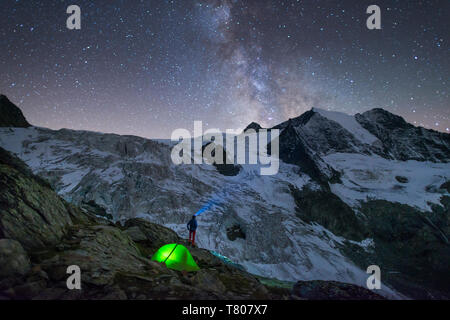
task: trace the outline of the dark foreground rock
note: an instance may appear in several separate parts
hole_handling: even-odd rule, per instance
[[[298,298],[310,300],[384,300],[384,298],[370,290],[355,285],[333,281],[324,281],[317,280],[313,281],[298,281],[293,288],[293,294]]]

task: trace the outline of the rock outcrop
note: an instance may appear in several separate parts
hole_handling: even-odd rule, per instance
[[[15,105],[4,95],[0,95],[0,127],[28,127],[32,126],[27,122],[21,110]]]
[[[0,239],[0,278],[2,278],[17,275],[24,275],[28,272],[30,268],[30,264],[28,255],[22,246],[18,241],[11,239]]]
[[[368,131],[375,136],[382,142],[383,148],[383,156],[387,158],[391,158],[404,161],[409,160],[440,162],[450,162],[450,135],[448,134],[420,127],[416,127],[408,123],[401,117],[393,114],[383,109],[377,108],[363,113],[355,115],[356,120]]]
[[[257,132],[258,131],[261,129],[263,129],[258,123],[254,122],[251,123],[242,131],[245,132],[252,129],[253,130]]]

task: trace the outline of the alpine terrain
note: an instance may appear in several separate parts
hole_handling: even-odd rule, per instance
[[[157,291],[146,296],[143,291],[130,292],[130,287],[155,286],[164,293],[159,297],[175,297],[170,286],[178,286],[185,296],[235,298],[245,297],[264,298],[302,297],[305,292],[311,293],[306,298],[331,298],[333,290],[317,289],[334,286],[366,291],[353,297],[368,298],[380,295],[390,299],[450,299],[450,135],[411,125],[402,118],[382,109],[373,109],[355,116],[314,108],[271,129],[280,129],[280,167],[277,175],[260,176],[260,165],[173,165],[170,154],[175,142],[68,129],[52,130],[29,125],[20,110],[5,97],[0,96],[0,145],[2,149],[0,212],[0,261],[11,251],[22,252],[14,257],[23,268],[19,284],[2,285],[9,288],[20,287],[8,296],[20,295],[22,282],[30,284],[27,277],[34,277],[35,287],[25,289],[54,297],[65,272],[62,265],[79,264],[92,271],[87,276],[89,285],[113,290],[94,289],[85,297],[158,297]],[[203,270],[187,280],[173,271],[164,270],[145,259],[161,245],[187,238],[186,224],[190,217],[206,205],[206,210],[198,216],[197,245],[191,252]],[[380,290],[366,292],[367,270],[370,265],[380,266],[382,286]],[[209,283],[212,287],[200,295],[190,283]],[[250,135],[262,127],[253,122],[242,134]],[[274,290],[273,283],[282,283],[292,291]],[[44,286],[38,276],[49,277]],[[141,270],[155,270],[151,277]]]

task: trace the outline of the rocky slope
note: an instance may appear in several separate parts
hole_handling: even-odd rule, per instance
[[[416,127],[408,123],[402,118],[392,114],[382,109],[374,109],[355,116],[355,117],[362,127],[379,139],[381,141],[383,150],[382,154],[385,158],[401,160],[403,161],[408,160],[439,162],[450,162],[450,156],[449,152],[450,144],[450,135],[442,132],[438,132],[420,127]]]
[[[400,117],[381,109],[375,109],[353,116],[337,112],[327,111],[315,108],[296,118],[287,121],[273,128],[281,130],[280,141],[281,159],[286,162],[300,165],[306,173],[315,178],[330,180],[338,178],[335,171],[324,162],[322,157],[338,153],[371,155],[379,156],[387,159],[404,161],[411,160],[446,163],[450,162],[450,135],[448,134],[413,126]]]
[[[378,295],[366,289],[340,283],[329,283],[312,292],[302,289],[306,286],[318,287],[314,284],[299,283],[295,290],[263,285],[255,276],[228,264],[204,249],[190,248],[190,251],[200,267],[200,271],[186,274],[168,269],[162,264],[150,261],[149,257],[161,246],[168,243],[187,243],[174,232],[164,227],[139,219],[132,219],[123,224],[114,224],[69,204],[57,195],[44,180],[33,175],[24,163],[0,147],[0,252],[0,299],[189,299],[323,299],[382,299]],[[69,265],[78,265],[82,272],[82,290],[69,290],[66,285],[67,269]],[[336,288],[342,291],[336,295]]]
[[[0,95],[0,127],[30,127],[30,125],[25,118],[21,110],[15,105],[11,102],[9,100],[5,95]]]
[[[198,245],[222,254],[252,273],[267,277],[294,282],[298,280],[334,280],[365,286],[367,265],[376,264],[382,267],[383,293],[386,297],[440,298],[450,296],[450,286],[438,276],[447,271],[445,263],[450,256],[448,243],[449,233],[448,190],[445,186],[450,179],[448,135],[415,127],[388,125],[396,116],[377,109],[355,116],[315,109],[276,127],[280,129],[280,171],[274,176],[259,176],[260,165],[243,165],[231,176],[213,165],[173,165],[170,158],[172,142],[64,129],[56,131],[40,128],[0,128],[0,146],[14,153],[28,164],[35,173],[46,179],[65,200],[103,216],[110,216],[114,222],[139,217],[165,226],[186,237],[185,224],[191,215],[203,207],[209,207],[199,218]],[[407,212],[403,221],[395,212]],[[252,124],[248,129],[260,130],[260,125]],[[373,119],[373,129],[366,123]],[[395,135],[401,135],[403,139],[394,140]],[[394,258],[397,250],[402,258]],[[413,268],[407,261],[415,261]],[[376,117],[369,114],[384,114]]]

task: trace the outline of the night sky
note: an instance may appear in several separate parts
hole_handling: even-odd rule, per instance
[[[0,15],[0,91],[18,105],[32,124],[55,129],[66,128],[130,134],[152,138],[169,138],[175,128],[185,128],[193,131],[193,120],[202,120],[205,128],[236,129],[255,121],[268,128],[315,107],[352,114],[379,107],[400,115],[413,124],[448,132],[450,125],[450,101],[449,97],[450,53],[449,43],[450,19],[450,1],[390,1],[372,0],[246,1],[230,0],[222,1],[82,0],[60,1],[2,0]],[[366,9],[371,3],[381,7],[382,30],[368,30],[366,26]],[[81,30],[66,29],[67,7],[73,4],[80,6],[82,15]]]

